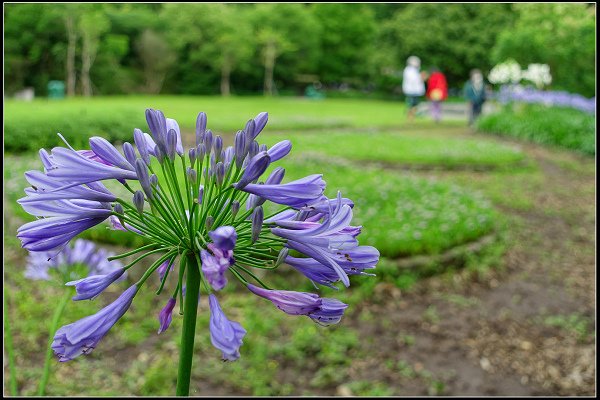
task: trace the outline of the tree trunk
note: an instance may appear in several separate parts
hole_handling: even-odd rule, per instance
[[[67,32],[68,43],[67,52],[66,68],[67,78],[67,96],[71,97],[75,95],[76,76],[75,69],[75,53],[76,49],[77,33],[75,29],[73,17],[72,15],[68,15],[65,20],[65,24]]]
[[[91,84],[89,73],[91,68],[92,58],[90,46],[90,39],[87,35],[83,35],[82,58],[82,63],[81,78],[83,95],[86,97],[90,97],[92,95]]]
[[[274,68],[276,56],[276,46],[273,41],[269,41],[266,46],[265,51],[265,70],[264,91],[264,95],[269,96],[273,96],[273,78]]]
[[[221,95],[226,97],[231,95],[230,94],[230,80],[231,68],[230,63],[228,60],[224,60],[221,70]]]

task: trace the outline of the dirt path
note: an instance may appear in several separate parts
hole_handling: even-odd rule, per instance
[[[351,371],[351,379],[383,381],[400,395],[593,395],[595,391],[595,253],[595,190],[593,161],[566,152],[543,149],[533,145],[525,145],[525,151],[541,171],[542,183],[534,188],[527,184],[510,188],[531,199],[536,206],[527,211],[502,205],[502,211],[508,218],[508,250],[503,258],[503,268],[476,275],[466,270],[451,276],[438,276],[420,282],[406,294],[392,285],[381,285],[373,305],[365,305],[362,311],[385,316],[389,321],[375,318],[369,325],[354,319],[353,324],[364,336],[376,338],[368,352],[370,358],[357,361]],[[473,173],[472,189],[478,189],[478,173]],[[390,359],[390,354],[395,354],[396,362],[383,364],[379,360]],[[338,387],[337,394],[349,394],[347,387]]]

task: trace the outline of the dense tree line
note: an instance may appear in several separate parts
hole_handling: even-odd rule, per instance
[[[7,4],[4,9],[5,35],[5,90],[9,95],[25,87],[34,87],[37,95],[45,95],[48,80],[64,80],[69,94],[87,95],[130,93],[228,94],[264,93],[268,95],[301,93],[306,86],[318,80],[327,87],[345,87],[391,94],[398,86],[406,58],[413,54],[420,56],[424,68],[435,66],[447,74],[450,86],[461,87],[473,67],[488,72],[495,63],[514,58],[523,65],[536,62],[550,64],[554,77],[553,88],[568,90],[591,96],[595,89],[595,5],[580,4],[269,4]]]

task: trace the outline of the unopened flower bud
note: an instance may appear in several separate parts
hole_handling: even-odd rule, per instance
[[[246,143],[246,136],[243,131],[238,131],[235,137],[234,143],[234,147],[236,162],[236,167],[241,168],[244,159],[247,153]]]
[[[177,133],[174,129],[170,129],[167,133],[167,137],[166,144],[167,155],[171,161],[174,161],[176,152],[177,142]]]
[[[153,173],[150,177],[150,184],[153,186],[158,186],[158,177],[154,174]]]
[[[213,149],[214,149],[215,156],[219,159],[221,159],[221,154],[223,147],[223,140],[221,136],[219,135],[217,135],[214,139]]]
[[[203,144],[205,143],[200,143],[196,148],[196,157],[201,161],[202,161],[206,154],[206,146]]]
[[[211,148],[212,150],[213,139],[213,135],[211,130],[207,130],[205,133],[204,138],[204,145],[207,152],[210,152]]]
[[[206,219],[205,225],[207,230],[210,230],[212,227],[214,223],[214,217],[210,216],[209,215]]]
[[[198,115],[196,123],[196,145],[198,145],[203,142],[204,137],[206,129],[207,121],[207,117],[205,113],[201,111]]]
[[[124,214],[124,210],[121,204],[120,203],[116,203],[114,206],[114,209],[115,213],[122,215]]]
[[[247,136],[252,140],[255,138],[255,132],[256,124],[254,120],[250,119],[246,124],[244,130],[245,131]]]
[[[232,204],[231,207],[232,219],[235,219],[236,216],[239,211],[240,207],[240,205],[239,201],[235,200]]]
[[[204,191],[204,189],[203,185],[200,185],[200,186],[197,199],[198,204],[201,205],[202,203]]]
[[[150,178],[148,175],[148,167],[145,162],[141,159],[137,159],[135,163],[135,168],[138,179],[142,188],[148,199],[152,199],[153,197]]]
[[[189,179],[190,183],[195,184],[197,179],[197,174],[196,170],[193,169],[188,167],[187,173],[188,181]]]
[[[277,267],[282,264],[288,255],[289,253],[289,249],[285,247],[283,247],[279,253],[278,257],[274,265],[274,267]]]
[[[125,157],[129,163],[133,166],[135,164],[136,158],[135,151],[133,147],[129,142],[125,142],[123,145],[123,149],[125,156]]]
[[[225,170],[223,162],[219,161],[216,165],[215,170],[215,176],[217,185],[222,186],[225,175]]]
[[[255,208],[252,217],[252,231],[251,235],[252,243],[256,242],[260,235],[262,228],[264,217],[264,213],[261,205],[260,207]]]
[[[196,158],[196,148],[192,148],[190,149],[189,149],[188,153],[190,161],[190,164],[193,166],[195,164]]]
[[[133,200],[133,202],[136,208],[140,214],[143,214],[144,210],[144,195],[141,190],[140,192],[139,190],[134,193]]]

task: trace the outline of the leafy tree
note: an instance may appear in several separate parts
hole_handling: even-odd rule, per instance
[[[51,4],[6,4],[4,18],[5,90],[9,93],[13,93],[25,87],[34,87],[36,93],[45,94],[47,90],[47,82],[52,79],[61,79],[64,75],[64,56],[66,52],[64,25],[59,22],[61,14],[60,9]]]
[[[231,93],[231,75],[243,64],[249,62],[254,53],[255,46],[250,23],[244,10],[238,5],[212,4],[186,4],[185,6],[179,5],[166,5],[162,16],[170,25],[169,37],[171,42],[178,51],[181,60],[180,73],[186,82],[189,78],[196,81],[185,86],[199,87],[194,92],[206,92],[207,89],[216,88],[219,76],[221,94],[226,96]],[[210,71],[199,78],[198,71]],[[181,12],[181,7],[185,7],[185,12]]]
[[[318,62],[318,73],[321,80],[325,82],[329,82],[354,80],[363,81],[371,75],[372,57],[376,51],[375,40],[376,29],[377,29],[374,10],[368,4],[353,4],[351,8],[347,4],[319,3],[313,5],[312,10],[321,26],[322,31],[321,42],[321,56]]]
[[[92,82],[90,78],[90,70],[96,57],[100,43],[100,37],[110,29],[110,21],[102,11],[96,7],[84,10],[78,21],[78,25],[79,33],[82,39],[81,65],[81,75],[82,91],[84,96],[88,97],[92,95]]]
[[[282,66],[280,76],[288,82],[296,80],[298,74],[312,72],[314,71],[319,49],[320,26],[306,5],[300,4],[280,4],[264,3],[255,5],[252,16],[253,18],[255,35],[259,44],[260,58],[265,71],[263,90],[264,94],[271,95],[275,93],[274,83],[276,75],[275,66],[280,58]]]
[[[382,68],[394,68],[401,70],[405,65],[406,60],[411,54],[421,57],[423,69],[434,65],[445,73],[450,85],[459,86],[468,78],[469,70],[475,68],[486,70],[491,69],[490,50],[501,31],[509,26],[515,15],[508,4],[432,4],[416,3],[407,5],[396,12],[393,18],[383,23],[380,36],[382,52],[390,54],[378,60]]]
[[[142,64],[145,81],[145,92],[153,94],[159,93],[162,87],[166,75],[169,69],[173,66],[176,61],[176,54],[167,41],[163,37],[152,30],[146,29],[136,42],[136,48]]]
[[[492,52],[494,62],[501,62],[509,58],[513,58],[524,67],[531,63],[543,63],[549,65],[553,79],[553,87],[578,93],[588,96],[593,96],[595,92],[595,6],[585,4],[553,3],[551,4],[515,4],[514,8],[518,16],[513,28],[503,30]]]

